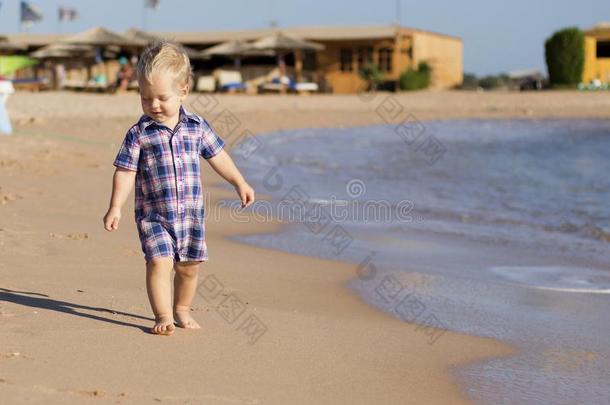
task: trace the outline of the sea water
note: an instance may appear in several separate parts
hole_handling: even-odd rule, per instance
[[[610,120],[458,120],[425,122],[418,132],[407,137],[393,126],[284,131],[257,137],[255,141],[234,150],[235,160],[259,194],[272,196],[272,202],[260,201],[250,208],[261,222],[273,217],[287,221],[280,233],[238,237],[238,241],[286,251],[354,263],[354,278],[348,286],[370,304],[412,324],[431,345],[441,342],[443,329],[500,339],[516,346],[521,352],[513,357],[489,360],[454,370],[466,393],[480,403],[604,403],[610,399],[610,267],[608,248],[610,241]]]

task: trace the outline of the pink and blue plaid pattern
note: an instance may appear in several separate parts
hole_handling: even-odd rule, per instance
[[[166,256],[173,257],[175,261],[207,261],[208,257],[205,239],[204,210],[200,177],[200,156],[206,159],[213,157],[223,149],[224,141],[216,134],[207,121],[195,114],[190,113],[181,106],[179,121],[174,131],[145,115],[128,131],[114,162],[116,167],[137,171],[135,185],[135,218],[143,251],[147,261],[155,257]]]

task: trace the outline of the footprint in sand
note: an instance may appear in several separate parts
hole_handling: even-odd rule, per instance
[[[20,169],[22,166],[19,161],[11,159],[0,159],[0,168],[15,168]]]
[[[30,358],[27,356],[22,355],[20,352],[0,352],[0,358],[6,358],[6,359],[19,357],[24,358]]]
[[[12,313],[7,311],[4,309],[0,308],[0,316],[5,317],[13,317],[16,315]]]
[[[12,193],[5,193],[1,192],[2,188],[0,186],[0,205],[6,205],[6,204],[23,198],[21,195]]]
[[[125,248],[124,247],[123,251],[125,255],[129,256],[133,256],[138,254],[139,252],[133,249]]]
[[[66,235],[50,232],[49,235],[50,237],[58,239],[80,240],[84,240],[89,239],[89,237],[88,233],[70,233]]]

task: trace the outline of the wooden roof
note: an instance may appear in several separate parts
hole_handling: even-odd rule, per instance
[[[246,30],[203,32],[149,32],[153,36],[176,40],[185,45],[212,45],[232,40],[241,40],[254,41],[280,31],[288,35],[312,41],[340,41],[394,38],[397,27],[393,25],[382,25],[380,26],[315,26],[270,28]],[[33,47],[41,47],[61,40],[73,34],[49,34],[15,33],[6,35],[10,41]],[[404,27],[400,27],[402,33],[406,35],[416,33],[439,36],[461,41],[461,38],[434,32]]]
[[[610,22],[603,22],[599,23],[593,27],[585,31],[585,35],[592,36],[593,36],[600,39],[610,39]]]

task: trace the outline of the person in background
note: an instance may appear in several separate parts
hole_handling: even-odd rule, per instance
[[[119,58],[120,69],[117,74],[117,78],[115,87],[118,91],[122,92],[127,91],[129,84],[134,76],[134,69],[132,63],[124,56]]]
[[[9,135],[12,133],[12,127],[8,113],[6,109],[6,102],[10,94],[14,93],[14,88],[11,81],[0,76],[0,133],[3,133]]]

